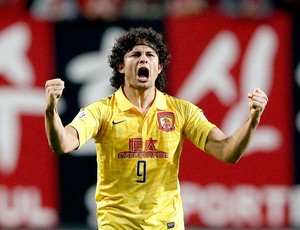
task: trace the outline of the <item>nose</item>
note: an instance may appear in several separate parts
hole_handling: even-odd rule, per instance
[[[140,61],[138,62],[143,63],[147,63],[148,62],[148,58],[146,54],[147,53],[142,53],[140,57]]]

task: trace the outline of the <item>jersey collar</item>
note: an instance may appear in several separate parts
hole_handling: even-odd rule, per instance
[[[133,108],[135,108],[134,107],[125,96],[123,92],[122,87],[120,87],[116,92],[115,94],[118,107],[123,111],[129,110]],[[154,106],[159,110],[165,110],[167,109],[167,105],[165,96],[163,93],[156,89],[156,96],[152,106]]]
[[[153,104],[154,104],[154,107],[155,105],[157,109],[162,110],[167,110],[167,107],[166,98],[165,94],[160,91],[156,89],[156,97]]]

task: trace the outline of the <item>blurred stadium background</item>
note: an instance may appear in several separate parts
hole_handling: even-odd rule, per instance
[[[167,92],[195,103],[204,110],[206,116],[229,134],[245,120],[247,112],[247,92],[259,86],[268,93],[270,101],[250,148],[237,165],[229,165],[218,162],[195,148],[187,140],[182,155],[180,177],[187,229],[268,229],[275,228],[279,229],[300,228],[300,47],[300,1],[296,0],[79,0],[0,0],[0,181],[0,229],[96,229],[94,194],[94,188],[96,180],[96,165],[94,148],[91,142],[78,152],[61,156],[54,155],[48,147],[44,129],[44,85],[46,80],[58,76],[66,82],[66,88],[59,110],[65,124],[71,121],[80,108],[113,92],[109,82],[111,71],[107,63],[107,57],[116,36],[132,27],[140,26],[151,27],[163,33],[172,56],[171,63],[168,69],[169,84]]]

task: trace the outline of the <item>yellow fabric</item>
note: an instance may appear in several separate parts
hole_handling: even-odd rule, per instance
[[[190,139],[195,145],[204,150],[207,136],[211,129],[215,126],[206,120],[201,109],[186,101],[174,98],[157,90],[155,100],[146,115],[142,115],[125,97],[121,88],[112,95],[81,110],[75,119],[70,124],[79,132],[80,147],[86,143],[90,138],[94,138],[97,153],[98,177],[95,197],[97,205],[98,229],[184,229],[183,212],[178,178],[179,162],[184,138]]]

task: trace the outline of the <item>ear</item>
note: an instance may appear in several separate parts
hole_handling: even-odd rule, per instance
[[[158,69],[159,75],[163,69],[163,65],[161,64],[159,64]]]
[[[123,64],[119,64],[118,67],[118,71],[123,74],[124,72],[124,65]]]

